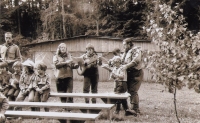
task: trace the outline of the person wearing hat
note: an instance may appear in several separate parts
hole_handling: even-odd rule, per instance
[[[7,98],[8,91],[9,91],[11,86],[10,85],[10,81],[12,77],[12,75],[8,70],[8,64],[5,62],[0,62],[0,90]]]
[[[23,69],[22,75],[20,76],[19,85],[20,90],[19,94],[16,99],[16,101],[21,102],[22,100],[23,102],[26,97],[27,96],[28,96],[28,100],[29,102],[33,102],[34,100],[34,93],[33,86],[32,84],[35,78],[34,67],[34,62],[32,60],[28,59],[22,63]],[[17,107],[15,107],[15,110],[22,110],[21,108]],[[34,110],[34,108],[31,108],[31,110]]]
[[[6,111],[9,107],[9,103],[7,98],[0,92],[0,123],[5,123],[6,121],[5,113]]]
[[[8,63],[8,70],[13,73],[13,71],[12,66],[14,62],[18,61],[22,61],[22,59],[19,47],[15,44],[13,42],[12,33],[10,32],[6,32],[5,35],[5,40],[6,42],[4,44],[0,45],[0,61],[3,61]]]
[[[86,47],[86,53],[81,56],[82,60],[83,58],[84,63],[84,67],[86,68],[84,72],[81,74],[85,77],[84,78],[83,93],[89,93],[91,87],[91,91],[92,93],[96,93],[98,92],[98,88],[99,76],[98,65],[102,65],[102,61],[98,56],[95,50],[93,45],[90,43],[88,43]],[[92,98],[92,103],[96,103],[96,98]],[[85,102],[88,103],[89,103],[89,99],[87,98],[85,98]]]
[[[127,71],[127,86],[128,92],[129,92],[131,96],[130,97],[131,109],[137,111],[135,112],[140,113],[139,106],[139,100],[138,91],[141,85],[141,84],[143,77],[143,73],[144,75],[142,68],[141,51],[139,47],[134,47],[134,44],[132,42],[132,38],[127,38],[123,40],[123,46],[125,51],[122,56],[122,68]]]
[[[14,69],[14,73],[12,75],[11,82],[10,80],[11,84],[11,89],[9,90],[7,96],[8,94],[8,100],[11,101],[15,101],[15,100],[17,97],[20,91],[19,84],[20,77],[22,73],[22,63],[20,61],[16,61],[13,65],[12,69],[13,68]]]

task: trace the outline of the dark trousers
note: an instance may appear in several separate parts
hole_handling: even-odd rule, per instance
[[[44,90],[42,94],[38,93],[40,92],[35,91],[34,100],[34,102],[47,102],[48,99],[50,94],[50,88],[45,90]],[[40,89],[44,86],[46,85],[38,85],[38,86]],[[35,108],[35,110],[40,111],[40,108]],[[49,111],[49,109],[47,108],[43,108],[46,110],[44,111]]]
[[[132,105],[132,109],[137,110],[139,109],[139,100],[138,91],[141,85],[142,79],[143,81],[143,76],[144,74],[142,69],[140,70],[136,70],[137,69],[133,70],[127,70],[127,86],[128,92],[129,92],[131,96],[130,98],[130,102]]]
[[[90,88],[91,88],[91,92],[93,93],[97,93],[98,92],[98,88],[99,74],[95,74],[94,76],[84,76],[84,82],[83,89],[83,93],[89,93],[90,92]],[[92,103],[96,103],[96,98],[92,98]],[[88,103],[89,103],[89,99],[87,98],[85,98],[85,102]]]
[[[116,111],[119,111],[120,109],[121,103],[122,105],[124,110],[126,111],[128,108],[127,100],[125,99],[119,99],[118,101],[117,99],[116,106]]]
[[[57,79],[57,85],[56,83],[57,89],[57,91],[61,93],[72,93],[73,91],[73,78],[72,77],[68,77],[68,78],[61,79]],[[73,103],[73,98],[72,97],[66,98],[60,97],[62,98],[60,98],[62,103],[67,103],[65,102],[72,103]]]

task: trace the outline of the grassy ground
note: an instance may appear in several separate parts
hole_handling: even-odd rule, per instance
[[[173,94],[168,93],[164,86],[159,84],[151,83],[144,83],[143,82],[139,91],[140,103],[140,107],[141,113],[140,115],[136,117],[132,116],[124,116],[124,113],[123,108],[118,116],[114,115],[113,114],[113,118],[112,123],[131,123],[135,122],[142,123],[175,123],[177,122],[174,111]],[[190,90],[186,88],[181,89],[183,90],[178,90],[177,95],[177,105],[178,113],[181,123],[200,123],[200,94],[195,93],[194,90]],[[100,82],[99,85],[99,93],[104,93],[108,92],[108,93],[113,91],[113,82]],[[26,123],[60,123],[56,120],[38,120],[32,119],[34,120],[27,120],[19,121],[15,120],[15,123],[21,123],[19,122]],[[82,92],[83,83],[81,82],[74,82],[74,92]],[[102,113],[102,117],[95,122],[100,123],[109,123],[109,121],[105,119],[107,113],[103,111]],[[59,102],[59,98],[52,98],[52,97],[47,101],[52,102]],[[84,102],[84,98],[74,98],[74,102]],[[104,103],[99,99],[97,99],[97,103]],[[53,85],[52,91],[56,91],[55,87]],[[50,109],[54,111],[58,109]],[[30,110],[27,108],[23,110]],[[78,112],[76,111],[71,111],[74,112]]]

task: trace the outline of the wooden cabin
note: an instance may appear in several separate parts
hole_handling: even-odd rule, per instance
[[[123,40],[122,38],[105,37],[95,36],[76,36],[78,37],[66,38],[68,39],[53,40],[40,42],[24,45],[30,48],[31,52],[33,52],[33,58],[31,58],[35,61],[42,61],[47,64],[48,68],[47,72],[52,78],[53,79],[55,78],[54,73],[54,66],[52,61],[55,54],[57,48],[60,43],[66,43],[68,51],[75,57],[78,57],[85,53],[87,44],[90,43],[94,46],[96,51],[98,54],[102,54],[106,53],[108,55],[104,58],[109,59],[113,57],[112,51],[116,48],[120,48],[123,53],[122,39]],[[148,40],[134,40],[134,45],[137,46],[141,47],[142,50],[146,50],[153,51],[157,50],[158,48]],[[109,72],[103,68],[99,67],[100,80],[101,82],[105,81],[109,81]],[[76,70],[73,70],[74,74],[74,80],[83,81],[83,76],[78,75]],[[150,73],[146,70],[144,70],[145,74],[144,75],[144,81],[148,81],[152,78],[151,77]]]

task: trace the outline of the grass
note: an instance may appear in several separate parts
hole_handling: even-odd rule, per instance
[[[166,123],[177,123],[176,116],[175,117],[173,98],[173,94],[169,93],[166,88],[162,85],[154,83],[149,83],[143,82],[139,91],[140,103],[140,107],[141,113],[140,115],[136,117],[132,116],[124,116],[124,113],[123,108],[118,116],[113,114],[113,118],[112,123]],[[200,95],[193,91],[195,90],[190,90],[186,88],[181,89],[183,90],[178,90],[177,93],[177,107],[178,113],[181,123],[200,123]],[[99,93],[112,92],[113,90],[113,82],[99,82],[99,90],[98,88]],[[37,120],[31,119],[33,120],[27,120],[19,121],[15,120],[15,123],[59,123],[59,121],[55,120],[47,120],[45,119],[41,120]],[[76,82],[78,81],[74,82],[74,88],[73,92],[82,92],[83,83],[81,82]],[[109,121],[105,118],[107,114],[104,110],[101,117],[95,122],[98,123],[109,123]],[[51,102],[59,102],[59,99],[57,98],[50,97],[48,101]],[[74,102],[84,102],[84,98],[74,98]],[[56,92],[55,86],[56,85],[52,85],[52,91]],[[97,103],[104,103],[99,99],[97,99]],[[56,109],[51,109],[51,111],[54,111],[58,109]],[[29,110],[29,108],[27,108],[23,110]],[[78,111],[74,111],[72,112],[76,112]]]

